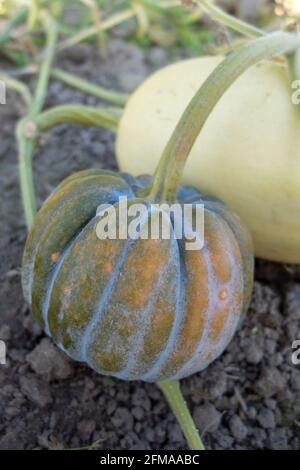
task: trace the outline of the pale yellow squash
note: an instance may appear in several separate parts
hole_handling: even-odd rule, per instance
[[[202,192],[219,197],[241,216],[252,232],[257,256],[275,261],[300,263],[300,115],[291,100],[293,91],[289,84],[287,67],[283,64],[268,60],[251,68],[232,85],[212,112],[193,148],[184,171],[183,183],[195,186]],[[186,106],[198,88],[221,61],[223,57],[204,57],[179,62],[157,72],[145,81],[130,98],[120,122],[117,140],[117,157],[121,169],[135,175],[153,173],[167,141]]]

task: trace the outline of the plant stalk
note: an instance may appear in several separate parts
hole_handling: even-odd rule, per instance
[[[115,108],[108,108],[104,109],[100,108],[95,108],[82,105],[62,105],[50,109],[41,113],[35,118],[34,122],[40,131],[46,131],[55,126],[63,123],[67,123],[85,126],[89,126],[99,128],[104,128],[113,132],[116,132],[119,120],[118,116],[122,110]]]
[[[57,37],[57,24],[47,15],[43,14],[42,19],[45,25],[46,33],[46,54],[40,69],[35,93],[27,115],[17,124],[16,135],[18,144],[19,160],[19,174],[22,198],[27,225],[30,229],[34,219],[36,211],[36,202],[32,169],[32,157],[36,142],[35,136],[29,133],[30,124],[40,112],[43,106],[48,84],[51,66],[53,61]]]
[[[277,55],[287,54],[299,47],[300,40],[296,33],[277,32],[250,42],[232,53],[217,67],[203,84],[188,105],[165,148],[155,173],[153,183],[148,193],[150,200],[171,202],[175,200],[177,191],[187,158],[200,132],[213,109],[223,95],[236,79],[250,67],[262,60]]]
[[[41,65],[40,69],[36,88],[35,92],[32,106],[29,115],[35,115],[40,112],[44,104],[45,96],[47,90],[51,69],[55,54],[56,43],[58,34],[58,28],[55,22],[49,17],[45,14],[42,18],[45,26],[47,39],[46,40],[46,55]]]
[[[39,7],[39,0],[31,0],[31,6],[29,12],[29,14],[27,20],[27,26],[29,31],[32,31],[35,26],[38,19]]]
[[[189,446],[190,450],[206,450],[191,415],[183,396],[180,387],[179,381],[162,381],[157,384],[165,396],[180,426]]]
[[[103,32],[135,16],[135,12],[131,9],[127,9],[123,11],[115,14],[100,23],[99,27],[93,26],[89,27],[75,35],[61,42],[58,46],[58,50],[60,51],[75,45],[92,37],[96,35],[100,32]]]
[[[202,8],[206,13],[209,13],[214,20],[222,24],[239,33],[252,38],[257,38],[262,36],[266,34],[264,31],[241,20],[225,12],[220,8],[208,0],[191,0],[196,4]]]
[[[53,68],[50,73],[53,78],[60,81],[73,88],[103,100],[121,107],[124,107],[129,97],[129,95],[125,93],[119,92],[91,83],[84,79],[77,77],[70,73],[57,68]],[[21,69],[12,69],[8,71],[8,74],[4,74],[0,73],[0,79],[7,81],[16,77],[30,76],[36,74],[38,71],[38,66],[32,65]],[[11,88],[14,88],[13,84]]]
[[[98,98],[123,107],[126,103],[128,98],[128,95],[121,93],[116,92],[112,90],[108,90],[98,85],[90,83],[83,79],[76,77],[71,74],[59,69],[55,68],[51,71],[52,77],[63,82],[68,85],[74,88],[89,94]]]

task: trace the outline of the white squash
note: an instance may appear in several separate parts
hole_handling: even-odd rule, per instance
[[[193,148],[186,165],[182,182],[196,187],[203,192],[220,198],[242,217],[251,231],[254,239],[256,255],[270,260],[300,264],[300,115],[291,100],[293,91],[289,84],[286,65],[273,61],[265,61],[251,68],[238,79],[224,95],[211,114]],[[119,125],[117,141],[117,156],[120,169],[135,175],[153,173],[165,146],[181,115],[193,95],[224,57],[205,57],[182,61],[162,69],[146,80],[129,99]]]

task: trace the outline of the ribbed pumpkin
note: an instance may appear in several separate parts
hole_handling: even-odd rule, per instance
[[[221,354],[230,341],[249,303],[252,288],[253,268],[252,244],[248,232],[237,217],[221,201],[202,195],[194,188],[180,188],[177,200],[181,203],[205,204],[205,244],[203,250],[187,252],[181,240],[144,240],[140,239],[112,240],[99,240],[96,233],[97,207],[102,203],[117,204],[121,195],[133,201],[139,196],[139,192],[150,180],[146,177],[134,178],[128,175],[93,169],[77,173],[63,181],[40,209],[27,240],[23,263],[23,287],[25,296],[38,322],[59,347],[75,360],[85,362],[98,372],[127,380],[157,381],[182,378],[203,369]]]

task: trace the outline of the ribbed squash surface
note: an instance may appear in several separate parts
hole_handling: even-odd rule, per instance
[[[99,240],[96,233],[97,207],[103,203],[117,204],[120,196],[125,196],[133,202],[138,191],[148,183],[148,177],[134,178],[128,175],[99,170],[87,170],[68,177],[47,200],[40,210],[27,240],[23,263],[23,285],[24,293],[36,319],[56,344],[75,360],[85,362],[99,373],[115,376],[122,379],[153,381],[182,378],[203,369],[221,354],[228,344],[248,306],[252,289],[253,269],[252,245],[248,232],[237,217],[221,202],[213,198],[205,197],[193,188],[181,188],[177,196],[180,203],[205,204],[205,245],[201,251],[187,251],[181,240],[144,240],[140,239],[112,240]]]

